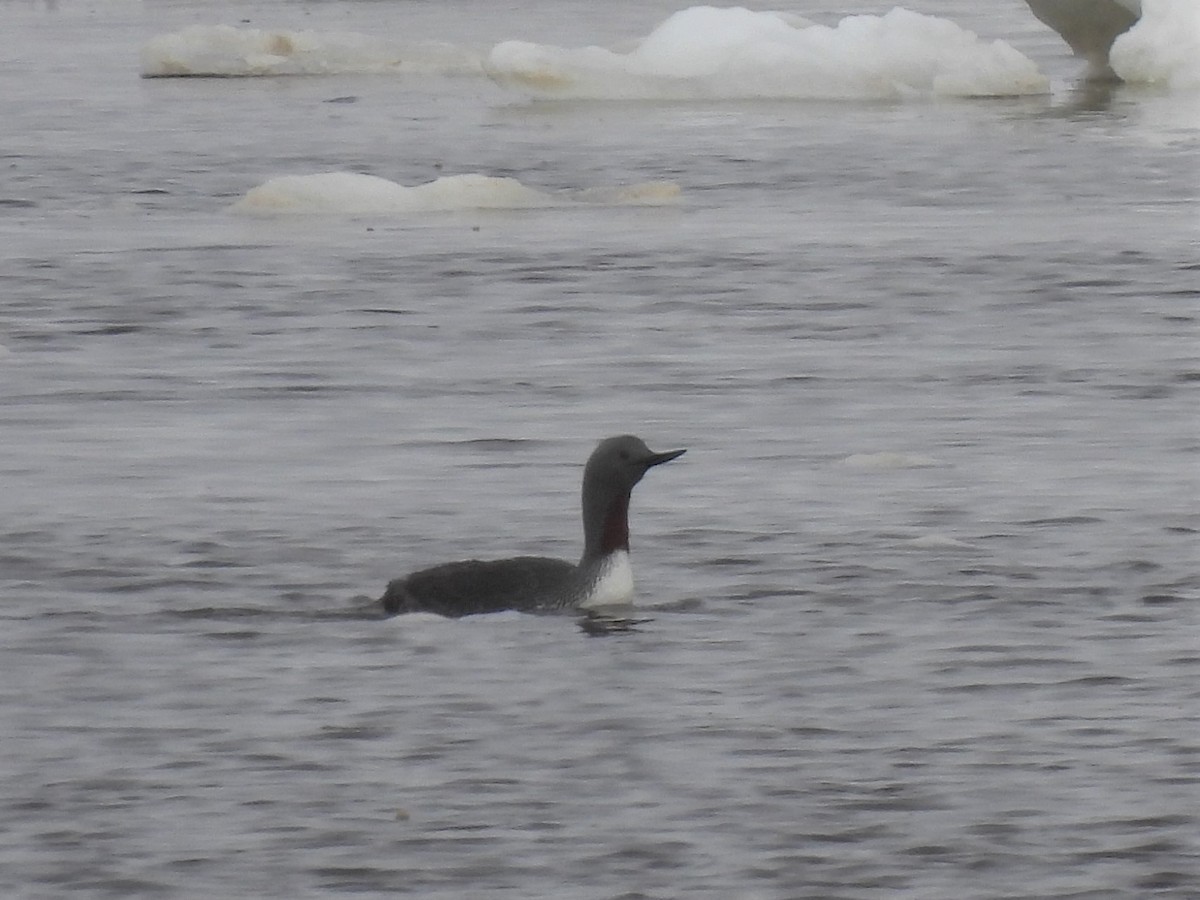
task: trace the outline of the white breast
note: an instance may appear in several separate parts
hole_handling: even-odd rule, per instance
[[[587,609],[610,606],[631,605],[634,587],[633,575],[628,553],[624,551],[616,551],[608,557],[589,595],[579,604],[580,608]]]

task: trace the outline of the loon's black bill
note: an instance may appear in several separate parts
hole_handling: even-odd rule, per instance
[[[646,463],[647,468],[671,461],[686,453],[686,449],[680,449],[666,452],[652,454],[648,459]]]

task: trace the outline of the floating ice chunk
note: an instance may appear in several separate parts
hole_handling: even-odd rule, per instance
[[[178,32],[156,36],[144,45],[141,52],[141,74],[145,77],[221,76],[232,77],[358,73],[479,74],[481,66],[480,54],[463,47],[432,41],[402,44],[352,32],[273,31],[225,26],[205,26],[195,25]]]
[[[564,193],[550,193],[531,188],[512,178],[487,176],[475,173],[443,177],[425,184],[409,187],[375,176],[345,172],[282,176],[254,188],[232,206],[236,212],[259,215],[304,214],[382,215],[492,209],[532,209],[588,203],[596,205],[663,205],[675,202],[680,194],[679,186],[669,182],[650,182],[626,187],[596,188]]]
[[[1142,17],[1130,30],[1116,39],[1110,52],[1110,62],[1117,75],[1127,82],[1163,85],[1173,90],[1187,91],[1200,90],[1200,0],[1142,0]]]
[[[883,16],[849,16],[831,29],[788,14],[702,6],[674,13],[627,54],[596,47],[570,49],[513,41],[498,44],[484,60],[484,69],[496,83],[537,96],[608,99],[876,98],[1024,95],[1048,92],[1049,83],[1030,60],[1003,41],[987,43],[952,22],[898,8]]]
[[[1109,52],[1114,40],[1136,22],[1140,13],[1139,0],[1026,0],[1027,5],[1037,18],[1060,34],[1076,56],[1086,59],[1088,63],[1088,78],[1095,80],[1113,80],[1113,73],[1109,65]]]
[[[515,179],[471,174],[444,177],[423,185],[407,187],[380,177],[348,172],[333,172],[311,175],[289,175],[275,178],[252,190],[234,205],[236,211],[263,214],[286,213],[322,213],[381,214],[492,208],[526,208],[549,205],[550,196],[523,185]]]

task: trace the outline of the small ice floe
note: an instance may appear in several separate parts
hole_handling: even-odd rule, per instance
[[[1200,2],[1196,0],[1141,0],[1142,16],[1134,26],[1114,40],[1110,54],[1110,63],[1117,76],[1129,83],[1162,86],[1172,91],[1187,92],[1200,91]]]
[[[870,470],[891,470],[936,467],[939,463],[934,459],[925,455],[888,451],[882,452],[852,454],[841,461],[842,465],[857,469]]]
[[[294,31],[195,25],[177,32],[155,36],[145,43],[141,52],[141,73],[143,77],[242,77],[331,74],[399,74],[480,75],[482,55],[468,48],[434,41],[407,44],[351,32]]]
[[[254,188],[232,206],[235,212],[264,216],[291,214],[382,215],[480,210],[512,210],[560,207],[576,205],[647,206],[669,205],[678,201],[680,186],[670,182],[649,182],[623,187],[599,188],[561,192],[546,192],[529,187],[514,178],[488,176],[476,173],[441,177],[432,182],[409,187],[375,176],[345,172],[281,176]]]
[[[1033,62],[1004,41],[986,42],[951,21],[898,8],[882,16],[853,15],[830,28],[787,13],[697,6],[673,14],[626,53],[593,46],[573,49],[516,41],[497,44],[483,62],[486,73],[500,85],[538,97],[613,99],[894,99],[945,96],[970,97],[1011,96],[1048,93],[1050,84]]]
[[[1077,56],[1085,59],[1088,64],[1088,78],[1092,80],[1111,80],[1114,76],[1109,64],[1109,52],[1115,39],[1134,24],[1140,14],[1140,0],[1035,0],[1025,0],[1034,16],[1058,33]]]
[[[1037,18],[1059,33],[1075,54],[1088,62],[1088,80],[1107,80],[1165,87],[1170,90],[1193,91],[1200,89],[1200,2],[1194,0],[1037,0],[1025,0]]]

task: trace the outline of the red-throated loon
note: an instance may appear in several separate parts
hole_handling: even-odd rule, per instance
[[[452,617],[505,610],[544,611],[603,608],[630,604],[634,585],[629,560],[628,512],[631,491],[650,468],[680,457],[686,450],[653,453],[642,440],[629,434],[603,440],[588,459],[583,476],[582,505],[585,545],[578,566],[563,560],[540,557],[520,557],[491,561],[471,560],[449,563],[425,569],[390,582],[380,602],[386,614],[425,611]]]

